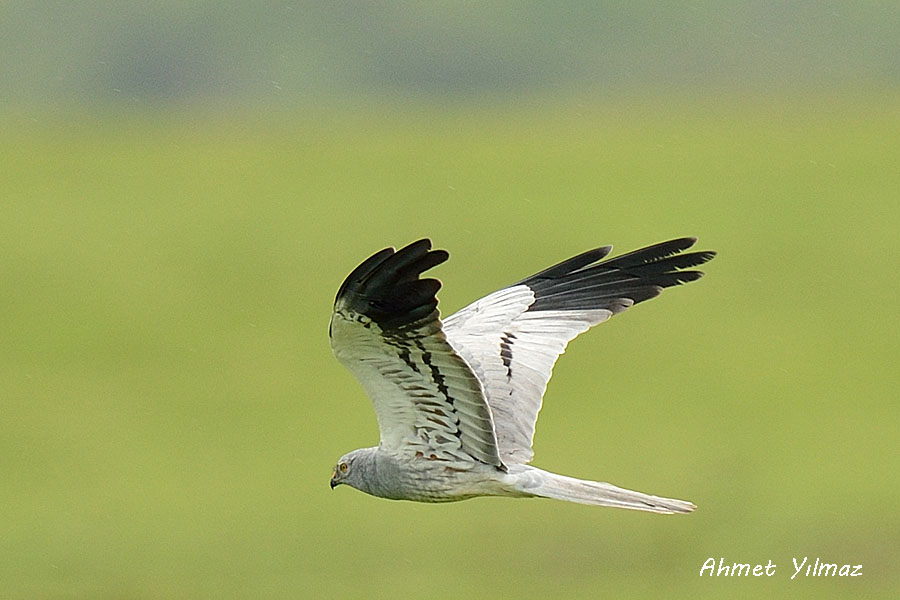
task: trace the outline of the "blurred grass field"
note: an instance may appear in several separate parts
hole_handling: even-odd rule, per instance
[[[768,100],[749,98],[535,102],[525,106],[344,108],[261,118],[236,115],[6,115],[0,141],[4,170],[0,232],[0,396],[0,598],[497,598],[892,597],[900,587],[898,438],[900,247],[900,101],[895,94],[871,93]],[[374,415],[360,388],[331,356],[326,329],[334,293],[345,275],[374,250],[428,236],[453,256],[439,270],[443,314],[577,252],[611,242],[619,253],[682,234],[700,236],[699,248],[719,250],[704,279],[634,309],[576,340],[557,366],[537,429],[535,465],[697,503],[696,514],[666,517],[536,500],[482,499],[436,506],[386,501],[326,485],[333,463],[344,451],[378,442]],[[790,578],[792,556],[863,565],[863,578]],[[774,577],[749,580],[697,576],[708,557],[734,562],[777,564]]]

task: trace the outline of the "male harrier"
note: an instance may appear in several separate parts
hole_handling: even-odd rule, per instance
[[[479,496],[544,497],[581,503],[667,513],[688,513],[696,507],[690,502],[653,496],[603,483],[576,479],[526,465],[533,457],[532,444],[535,424],[552,367],[570,339],[633,305],[658,295],[664,288],[698,279],[703,273],[688,269],[709,261],[716,253],[709,251],[684,253],[697,239],[681,237],[604,261],[612,246],[590,250],[482,298],[441,322],[435,297],[441,282],[419,275],[448,259],[446,250],[431,250],[430,239],[419,240],[396,252],[392,247],[379,251],[353,270],[338,291],[329,329],[334,354],[358,379],[372,400],[380,431],[379,446],[351,451],[339,460],[331,478],[331,488],[344,483],[377,497],[428,502],[456,501]]]

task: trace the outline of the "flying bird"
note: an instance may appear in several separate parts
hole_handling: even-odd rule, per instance
[[[659,295],[664,288],[697,280],[703,273],[689,269],[713,259],[714,251],[682,252],[694,246],[696,238],[677,238],[606,260],[611,245],[590,250],[492,293],[441,321],[436,295],[442,283],[420,275],[450,258],[445,250],[432,250],[430,239],[416,241],[396,252],[392,247],[379,251],[354,269],[339,288],[329,328],[333,353],[357,377],[373,403],[380,431],[379,446],[354,450],[340,458],[332,473],[331,488],[345,484],[377,497],[426,502],[458,501],[479,496],[537,497],[662,513],[688,513],[696,507],[691,502],[654,496],[604,483],[577,479],[529,466],[536,421],[554,364],[572,338],[633,305]]]

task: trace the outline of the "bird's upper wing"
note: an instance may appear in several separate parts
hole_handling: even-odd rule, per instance
[[[331,343],[335,355],[358,379],[372,400],[379,425],[381,448],[393,453],[445,461],[459,465],[478,461],[505,469],[500,458],[492,417],[481,383],[467,364],[447,342],[438,313],[436,295],[441,283],[434,279],[420,279],[419,274],[448,259],[448,252],[432,249],[430,241],[424,238],[396,252],[391,248],[380,251],[365,261],[348,276],[338,291],[330,326]]]
[[[701,271],[681,270],[705,263],[716,254],[708,251],[679,254],[696,243],[696,238],[680,238],[651,246],[599,263],[611,251],[611,246],[594,249],[567,260],[477,301],[445,319],[444,327],[448,342],[466,360],[482,381],[494,419],[501,459],[508,464],[527,463],[533,457],[532,444],[535,425],[546,387],[557,359],[572,338],[638,302],[657,296],[663,288],[695,280],[702,276]]]

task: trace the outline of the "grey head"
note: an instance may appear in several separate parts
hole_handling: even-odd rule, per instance
[[[357,449],[342,456],[336,464],[333,470],[329,486],[333,489],[339,485],[346,484],[357,489],[361,488],[363,484],[363,472],[368,470],[366,464],[373,449],[368,448],[364,449]]]
[[[331,478],[330,485],[332,489],[340,485],[345,484],[365,493],[375,496],[394,499],[408,499],[408,495],[405,491],[406,478],[403,477],[397,461],[392,457],[380,452],[378,447],[372,447],[354,450],[341,457],[334,468]]]
[[[329,485],[333,489],[342,483],[364,492],[370,493],[368,482],[371,482],[374,470],[375,454],[377,447],[358,449],[348,453],[341,457],[334,468]]]

